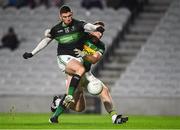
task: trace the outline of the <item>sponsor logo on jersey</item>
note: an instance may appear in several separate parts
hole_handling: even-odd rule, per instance
[[[59,30],[56,32],[60,33],[64,31],[63,30]]]

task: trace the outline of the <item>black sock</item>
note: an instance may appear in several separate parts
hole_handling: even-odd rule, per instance
[[[68,95],[73,95],[75,90],[77,87],[81,78],[82,77],[76,74],[74,75],[73,76],[70,83],[68,91]]]

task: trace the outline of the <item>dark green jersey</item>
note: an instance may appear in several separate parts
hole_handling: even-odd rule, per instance
[[[56,40],[58,42],[57,55],[69,55],[76,56],[73,50],[73,49],[77,48],[81,50],[83,49],[83,42],[85,38],[84,35],[85,35],[84,30],[84,25],[86,24],[85,22],[74,19],[73,19],[72,23],[69,25],[68,26],[63,24],[63,22],[61,22],[53,27],[50,32],[51,36],[51,38]]]

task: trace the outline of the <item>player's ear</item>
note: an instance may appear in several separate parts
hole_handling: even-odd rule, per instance
[[[73,12],[71,12],[72,17],[73,16]]]
[[[62,17],[60,13],[59,14],[59,18],[62,22]]]

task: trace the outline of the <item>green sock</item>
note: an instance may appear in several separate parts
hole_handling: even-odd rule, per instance
[[[112,110],[109,114],[112,116],[116,114],[117,116],[117,112],[114,110]]]
[[[64,111],[65,110],[62,106],[58,106],[54,114],[53,113],[53,117],[57,117],[61,115]]]
[[[63,104],[62,102],[63,102],[66,96],[66,94],[64,94],[63,98],[62,98],[60,103],[55,112],[53,115],[53,117],[57,117],[61,115],[64,111],[66,108]]]
[[[71,86],[69,86],[68,95],[73,95],[75,90],[75,87]]]

